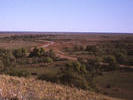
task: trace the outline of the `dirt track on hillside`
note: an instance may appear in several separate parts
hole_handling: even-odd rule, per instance
[[[56,54],[57,57],[64,59],[73,60],[77,60],[77,58],[75,57],[70,56],[59,50],[57,46],[56,47],[56,42],[51,41],[47,41],[47,42],[39,46],[40,47],[44,48],[48,50],[51,48],[48,48],[53,46],[54,48],[53,49]]]

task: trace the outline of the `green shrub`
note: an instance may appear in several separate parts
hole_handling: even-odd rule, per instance
[[[17,49],[13,50],[13,55],[17,58],[25,57],[27,52],[26,49],[22,48]]]
[[[46,55],[45,49],[43,48],[38,48],[36,47],[30,52],[29,57],[41,57]]]
[[[106,68],[109,70],[115,70],[116,69],[118,65],[117,64],[116,58],[114,56],[108,55],[110,56],[105,56],[104,58],[104,62],[108,64]]]
[[[56,56],[55,52],[51,49],[46,53],[46,56],[52,58],[54,60],[56,60]]]
[[[127,56],[123,53],[118,52],[118,53],[115,54],[116,59],[119,64],[126,64],[127,62]]]
[[[93,53],[97,52],[97,46],[95,45],[89,45],[86,47],[86,51],[91,52],[95,52]]]
[[[81,62],[76,61],[74,62],[68,62],[66,65],[66,70],[68,70],[80,73],[87,73],[86,66],[85,65],[80,63]]]
[[[91,81],[93,80],[89,77],[92,76],[87,74],[89,74],[86,69],[86,66],[78,62],[68,62],[65,67],[66,68],[64,68],[59,72],[55,75],[49,74],[43,74],[38,76],[38,79],[49,81],[63,84],[76,87],[78,88],[87,89],[91,89],[92,85],[94,89],[94,85],[95,86],[93,82],[93,85]]]
[[[53,61],[53,59],[49,57],[45,57],[47,58],[43,58],[43,62],[46,63],[52,63]]]
[[[40,52],[39,48],[35,47],[33,50],[33,51],[30,52],[29,56],[32,57],[39,57],[40,56]]]
[[[67,85],[73,86],[84,89],[88,89],[89,85],[87,84],[89,83],[85,77],[75,72],[67,72],[63,73],[63,75],[59,77],[60,82]]]

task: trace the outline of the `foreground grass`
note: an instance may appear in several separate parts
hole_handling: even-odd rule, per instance
[[[67,86],[54,84],[49,82],[44,81],[40,81],[33,78],[27,78],[29,79],[23,78],[13,77],[4,75],[0,75],[0,93],[3,97],[7,97],[9,98],[13,97],[17,97],[21,100],[118,100],[120,99],[116,99],[99,94],[96,94],[92,92],[86,91],[80,89],[72,88]]]

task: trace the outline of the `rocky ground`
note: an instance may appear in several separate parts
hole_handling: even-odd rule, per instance
[[[21,78],[8,76],[4,75],[0,75],[0,100],[121,100],[119,99],[113,98],[91,92],[82,90],[81,89],[73,88],[67,86],[61,85],[56,84],[44,81],[37,80],[33,78]]]

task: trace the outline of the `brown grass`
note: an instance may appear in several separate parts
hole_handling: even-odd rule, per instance
[[[14,77],[2,75],[0,75],[0,94],[4,97],[8,97],[10,98],[16,96],[22,100],[29,100],[30,97],[30,100],[63,100],[119,100],[121,99],[117,99],[109,97],[99,94],[98,94],[91,92],[78,89],[69,87],[67,86],[54,84],[49,82],[37,80],[33,78],[29,78],[29,79]]]

